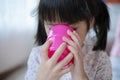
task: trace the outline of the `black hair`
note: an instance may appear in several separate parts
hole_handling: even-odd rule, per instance
[[[38,8],[38,28],[36,36],[36,43],[37,41],[38,45],[40,45],[44,44],[47,38],[47,36],[44,26],[44,21],[48,21],[53,22],[57,19],[59,18],[61,22],[65,22],[69,24],[76,23],[79,21],[86,21],[87,25],[87,29],[89,30],[90,26],[89,27],[90,23],[89,23],[92,18],[95,18],[94,27],[95,33],[96,31],[97,41],[93,49],[94,50],[105,50],[106,46],[107,37],[107,33],[109,29],[109,14],[107,8],[107,7],[103,1],[101,0],[40,0],[40,2]]]

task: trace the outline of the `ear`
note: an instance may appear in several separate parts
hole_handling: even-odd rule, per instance
[[[90,23],[90,28],[93,28],[94,26],[94,22],[95,18],[93,18],[95,17],[91,18]]]

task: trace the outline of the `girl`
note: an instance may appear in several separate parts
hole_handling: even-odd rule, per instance
[[[33,49],[30,55],[28,62],[28,70],[25,79],[28,80],[111,80],[112,78],[111,73],[112,75],[110,59],[105,51],[106,46],[107,34],[107,33],[109,29],[109,16],[108,11],[106,6],[102,0],[40,0],[40,3],[38,9],[39,20],[38,29],[36,37],[36,42],[37,42],[39,46],[34,48]],[[50,40],[46,41],[47,36],[52,26],[57,24],[65,24],[73,26],[74,31],[72,32],[68,31],[67,33],[71,36],[72,40],[69,39],[65,37],[63,37],[63,41],[64,41],[55,52],[53,56],[49,59],[47,55],[48,55],[48,49],[52,43],[52,41]],[[57,64],[57,60],[66,47],[70,50],[70,54],[60,62],[58,63]],[[63,66],[70,61],[74,56],[74,64],[70,64],[69,66],[63,68]],[[65,45],[68,44],[70,45]]]

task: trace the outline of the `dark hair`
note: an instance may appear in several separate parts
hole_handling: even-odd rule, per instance
[[[40,2],[38,8],[38,30],[36,36],[36,41],[38,44],[39,45],[44,44],[44,41],[45,43],[47,37],[46,32],[44,26],[44,21],[48,21],[53,22],[57,19],[59,18],[61,22],[67,22],[69,24],[75,23],[79,21],[86,21],[87,25],[87,29],[89,30],[90,21],[93,17],[95,18],[94,29],[96,33],[97,39],[97,41],[93,49],[94,50],[105,50],[106,46],[107,37],[107,33],[109,29],[109,16],[108,12],[107,7],[103,1],[101,0],[40,0]]]

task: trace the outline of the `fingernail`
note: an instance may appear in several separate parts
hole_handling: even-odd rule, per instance
[[[70,32],[70,30],[67,30],[68,35]]]
[[[66,45],[65,41],[64,43],[63,41],[63,45]]]
[[[63,40],[65,37],[66,36],[63,36]]]
[[[62,40],[65,40],[65,37],[63,35]]]
[[[76,31],[73,31],[73,33],[76,33]]]

